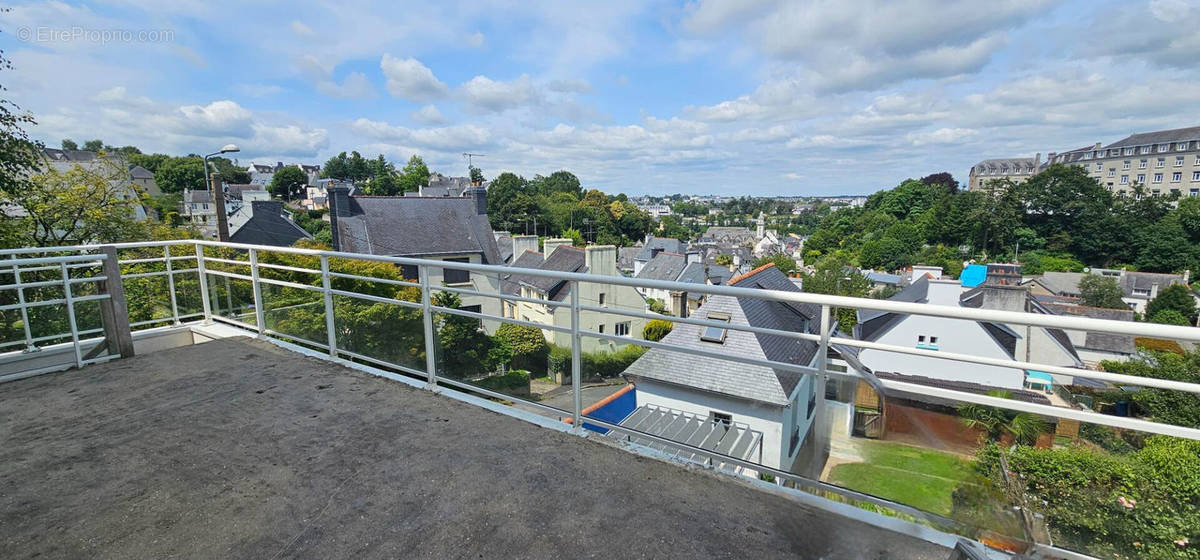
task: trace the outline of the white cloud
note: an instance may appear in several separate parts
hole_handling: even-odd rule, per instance
[[[527,73],[522,75],[510,81],[496,81],[482,75],[476,76],[469,81],[460,86],[460,92],[466,101],[469,108],[477,112],[500,112],[537,103],[542,98]]]
[[[466,43],[471,46],[477,48],[483,47],[485,44],[485,37],[483,33],[476,31],[467,37]]]
[[[419,124],[430,125],[443,124],[448,121],[441,113],[435,105],[429,104],[410,114],[410,117]]]
[[[387,81],[386,88],[392,96],[416,102],[428,101],[445,96],[448,91],[447,86],[436,78],[432,70],[414,58],[401,59],[385,53],[381,60],[380,66]]]
[[[385,143],[454,151],[460,152],[471,149],[477,149],[493,145],[493,138],[490,131],[482,127],[474,125],[459,125],[430,128],[410,128],[364,118],[358,118],[349,125],[352,131],[365,137]]]
[[[961,142],[964,140],[972,138],[978,135],[978,131],[973,129],[961,128],[940,128],[936,130],[921,132],[910,133],[905,137],[913,146],[920,146],[932,144],[952,144]]]
[[[270,126],[256,123],[253,127],[254,133],[249,142],[249,147],[256,152],[262,153],[311,158],[316,156],[319,152],[329,146],[327,130],[321,129],[306,129],[296,125]]]
[[[251,129],[251,113],[236,103],[229,100],[219,100],[204,106],[196,105],[187,105],[179,107],[178,112],[184,116],[182,120],[176,121],[181,132],[196,134],[213,135],[246,136]]]
[[[591,84],[584,80],[578,79],[559,79],[557,80],[552,80],[546,84],[547,89],[554,92],[563,93],[586,93],[592,90]]]
[[[293,20],[290,24],[290,28],[297,37],[304,38],[311,38],[316,36],[315,32],[306,24],[297,20]]]

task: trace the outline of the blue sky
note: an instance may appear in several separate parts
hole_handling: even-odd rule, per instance
[[[1025,156],[1115,141],[1132,132],[1200,125],[1200,2],[1195,0],[1103,1],[996,0],[984,3],[934,0],[776,1],[769,0],[440,2],[435,5],[345,1],[114,0],[101,2],[20,2],[0,18],[0,45],[15,67],[0,74],[8,96],[40,121],[32,134],[52,146],[65,136],[182,155],[237,142],[242,162],[319,162],[348,149],[402,161],[416,152],[441,173],[464,174],[463,151],[487,154],[476,161],[489,177],[506,170],[529,176],[569,168],[588,186],[633,194],[820,195],[869,192],[933,172],[950,171],[961,180],[979,158]]]

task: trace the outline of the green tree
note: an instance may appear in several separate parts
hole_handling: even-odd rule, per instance
[[[1146,316],[1153,317],[1166,310],[1174,311],[1184,319],[1184,324],[1188,324],[1196,315],[1196,305],[1195,300],[1188,288],[1181,284],[1174,284],[1160,291],[1157,296],[1148,303],[1146,311]]]
[[[446,313],[437,314],[437,327],[436,336],[441,353],[438,360],[439,374],[460,378],[491,372],[495,364],[490,364],[492,341],[481,328],[479,319]],[[461,299],[457,294],[450,292],[436,292],[433,297],[433,305],[454,309],[461,309]]]
[[[904,267],[913,264],[913,256],[904,243],[892,237],[883,237],[885,238],[865,242],[859,250],[859,262],[862,267],[890,271],[896,270]]]
[[[397,181],[401,192],[414,192],[419,190],[421,186],[427,186],[431,173],[422,158],[418,155],[413,154],[400,172]]]
[[[10,195],[21,191],[26,187],[29,175],[37,171],[40,167],[42,146],[38,143],[30,140],[24,128],[37,124],[32,115],[22,111],[18,106],[7,99],[0,99],[0,193]],[[12,70],[11,63],[0,50],[0,71]],[[4,94],[8,89],[0,85],[0,94]]]
[[[269,187],[272,195],[289,201],[294,198],[303,197],[308,179],[307,175],[300,169],[293,166],[289,166],[279,170],[273,174],[272,181]]]
[[[482,184],[485,180],[484,176],[480,168],[473,166],[469,166],[469,174],[470,180],[472,184]]]
[[[1080,299],[1083,304],[1094,307],[1114,309],[1129,309],[1122,299],[1124,296],[1123,291],[1114,278],[1091,274],[1084,274],[1079,283]]]
[[[1104,371],[1193,383],[1200,383],[1200,352],[1195,351],[1179,354],[1169,352],[1147,351],[1138,358],[1124,362],[1106,361],[1101,363]],[[1129,396],[1150,419],[1160,422],[1196,428],[1200,428],[1200,395],[1188,392],[1153,388],[1143,388]]]
[[[83,146],[83,150],[88,151],[94,152],[98,152],[104,149],[104,143],[99,139],[93,139],[85,142]]]
[[[497,328],[494,336],[496,344],[503,345],[512,354],[512,366],[519,369],[523,369],[542,374],[546,372],[549,347],[541,329],[529,326],[506,323]]]
[[[803,276],[803,291],[811,293],[857,297],[866,297],[870,290],[870,281],[851,266],[848,258],[843,253],[835,253],[818,261],[813,272]],[[856,308],[838,308],[835,316],[840,329],[850,329],[857,323]]]
[[[63,139],[61,142],[61,149],[66,150],[78,150],[78,146],[77,143],[70,139]]]
[[[1162,309],[1154,313],[1147,313],[1149,322],[1161,324],[1181,326],[1191,326],[1191,322],[1188,317],[1184,316],[1174,309]]]
[[[780,270],[786,274],[790,274],[796,270],[796,261],[789,256],[782,254],[774,254],[772,255],[765,255],[755,260],[752,264],[755,268],[769,264],[774,264]]]
[[[958,406],[958,412],[965,427],[981,430],[990,441],[1000,441],[1001,437],[1007,434],[1018,444],[1031,445],[1035,443],[1039,435],[1047,431],[1048,423],[1039,416],[1031,413],[1017,413],[1003,409],[970,403],[966,403]],[[1012,399],[1011,392],[1004,390],[989,391],[989,396]]]
[[[573,247],[582,247],[587,246],[582,233],[578,229],[569,228],[562,232],[562,237],[571,239]]]
[[[123,169],[111,164],[103,164],[98,170],[89,170],[76,165],[62,173],[52,168],[30,177],[25,191],[10,196],[10,201],[27,211],[30,224],[29,236],[37,246],[113,242],[143,238],[149,234],[146,225],[137,221],[132,204],[138,203],[124,198],[125,188],[120,175]]]
[[[204,168],[202,159],[190,157],[174,157],[162,161],[154,172],[156,185],[165,193],[182,193],[185,189],[198,190],[207,190]]]
[[[714,260],[715,264],[722,266],[727,266],[732,265],[733,261],[732,255],[723,253],[717,255]]]
[[[655,319],[648,322],[643,329],[643,339],[656,342],[661,340],[673,330],[674,323],[667,320]]]
[[[250,174],[245,168],[235,165],[232,161],[227,158],[221,157],[210,158],[211,170],[215,170],[218,174],[223,182],[230,184],[248,184],[251,180]]]
[[[583,196],[580,182],[577,176],[568,171],[562,170],[553,173],[545,177],[538,175],[533,178],[530,183],[540,194],[549,195],[560,192],[574,195],[578,199]]]

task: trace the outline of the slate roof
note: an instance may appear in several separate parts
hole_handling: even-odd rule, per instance
[[[533,263],[533,258],[528,256],[533,252],[526,251],[513,266],[520,268],[535,268],[547,271],[578,273],[586,272],[586,259],[584,250],[567,245],[558,247],[547,257],[535,266],[528,266]],[[546,294],[548,299],[555,301],[563,301],[570,292],[569,288],[570,282],[555,278],[514,274],[509,277],[509,282],[516,284],[518,292],[520,285],[525,285]],[[532,253],[541,258],[541,253]]]
[[[1142,290],[1149,291],[1156,285],[1160,291],[1171,285],[1184,283],[1182,275],[1141,272],[1127,272],[1121,275],[1119,282],[1126,297],[1144,299],[1150,296],[1135,294],[1133,290]]]
[[[624,375],[636,384],[638,380],[656,381],[778,406],[789,404],[788,397],[800,381],[802,374],[761,366],[743,364],[686,353],[686,349],[702,349],[807,366],[811,365],[818,348],[817,343],[775,335],[767,335],[729,329],[723,343],[703,341],[700,337],[703,327],[687,324],[678,324],[661,342],[679,347],[682,351],[652,349],[628,367]],[[756,326],[794,332],[811,332],[819,320],[819,309],[812,305],[792,305],[752,298],[736,298],[728,296],[712,296],[691,316],[705,319],[712,313],[729,313],[731,323]],[[788,291],[799,291],[777,267],[769,266],[758,269],[738,280],[735,285],[742,287]]]
[[[44,156],[53,161],[76,161],[74,162],[91,161],[97,159],[96,152],[81,150],[65,150],[50,148],[43,149]]]
[[[230,235],[230,242],[238,243],[286,247],[292,245],[300,239],[310,239],[311,235],[294,223],[282,216],[283,208],[283,203],[279,201],[252,201],[252,215],[243,225]]]
[[[865,275],[868,280],[872,282],[893,285],[898,285],[902,282],[902,277],[898,275],[873,271],[869,271]]]
[[[210,203],[213,201],[209,191],[205,190],[190,190],[185,192],[184,198],[184,202],[189,203]]]
[[[1060,298],[1043,296],[1034,296],[1037,302],[1051,314],[1066,316],[1078,316],[1109,320],[1126,321],[1133,321],[1134,311],[1126,309],[1109,309],[1080,305],[1074,302],[1064,301]],[[1106,333],[1086,332],[1083,345],[1078,346],[1083,349],[1122,354],[1132,354],[1136,352],[1135,340],[1133,336]]]
[[[496,236],[496,241],[500,257],[503,262],[509,262],[513,256],[513,243],[512,236],[507,233],[498,233]]]
[[[733,278],[734,273],[727,268],[729,267],[712,264],[708,264],[706,271],[709,282],[714,285],[723,285]]]
[[[131,177],[134,179],[153,179],[155,175],[148,170],[141,166],[133,166],[130,170]]]
[[[350,217],[338,217],[337,222],[340,251],[380,255],[416,257],[438,255],[465,254],[482,254],[483,264],[504,264],[486,214],[476,214],[475,201],[469,197],[390,197],[350,196]]]
[[[634,268],[634,261],[641,250],[641,246],[634,246],[630,247],[622,247],[618,249],[617,266],[619,270],[632,271]]]
[[[523,254],[516,257],[509,266],[512,268],[540,268],[543,261],[543,253],[526,250]],[[520,280],[522,276],[511,273],[503,277],[502,282],[502,292],[508,295],[520,295]]]
[[[635,278],[650,280],[675,281],[683,271],[687,264],[685,256],[679,253],[667,252],[662,252],[647,262]]]
[[[226,192],[228,197],[239,199],[243,199],[243,194],[247,191],[265,191],[261,185],[251,184],[225,184]]]
[[[667,252],[683,254],[686,250],[686,243],[674,238],[664,238],[649,236],[646,242],[638,253],[635,259],[641,261],[649,261],[653,258],[654,250],[658,250],[662,252]]]
[[[874,371],[875,376],[882,380],[891,380],[905,382],[932,387],[981,394],[987,394],[997,389],[995,387],[964,381],[959,381],[882,371]],[[1038,392],[1021,389],[1009,389],[1010,397],[1014,400],[1047,405],[1051,404],[1048,398]],[[910,400],[957,406],[958,402],[947,399],[945,400],[925,395],[914,395],[905,391],[904,395]]]
[[[1136,133],[1105,147],[1104,149],[1165,143],[1170,143],[1200,140],[1200,126],[1141,133]]]
[[[1083,273],[1068,272],[1054,272],[1048,271],[1043,274],[1041,278],[1034,280],[1038,283],[1054,294],[1062,296],[1071,296],[1075,297],[1079,296],[1079,290],[1078,285],[1083,276]]]

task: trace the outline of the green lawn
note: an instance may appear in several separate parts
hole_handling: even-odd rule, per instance
[[[867,440],[859,440],[866,462],[841,465],[833,469],[830,476],[830,482],[855,490],[919,508],[932,513],[947,515],[951,513],[951,494],[959,484],[972,474],[970,461],[948,453],[901,444]]]

